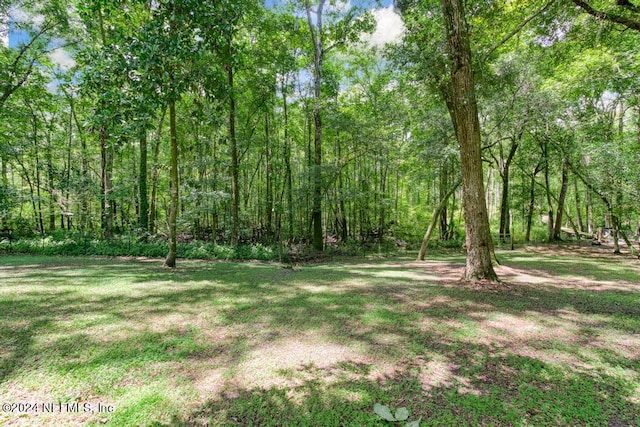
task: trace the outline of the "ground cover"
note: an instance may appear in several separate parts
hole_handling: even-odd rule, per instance
[[[604,248],[544,247],[500,252],[502,285],[487,289],[458,282],[464,263],[460,252],[433,252],[428,262],[416,262],[408,258],[362,258],[285,269],[274,263],[183,261],[175,272],[161,269],[161,259],[5,256],[0,258],[0,401],[4,405],[0,425],[136,425],[385,426],[372,410],[375,403],[410,409],[410,420],[421,419],[421,425],[640,425],[640,267],[636,260],[609,255]]]

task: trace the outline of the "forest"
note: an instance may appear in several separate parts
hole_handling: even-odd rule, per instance
[[[638,252],[640,181],[640,6],[628,1],[452,1],[401,0],[397,2],[304,0],[296,1],[95,0],[61,1],[1,0],[0,5],[0,217],[3,248],[57,246],[82,253],[90,247],[123,247],[124,253],[166,255],[165,265],[173,268],[177,255],[229,258],[229,254],[285,258],[301,252],[348,251],[363,247],[418,248],[426,230],[441,245],[468,249],[467,278],[494,278],[491,259],[494,246],[506,243],[553,242],[577,235],[587,241],[600,238],[598,229],[610,233],[617,252],[620,240],[635,256]]]
[[[246,0],[0,0],[0,426],[260,426],[265,427],[640,426],[640,0]]]

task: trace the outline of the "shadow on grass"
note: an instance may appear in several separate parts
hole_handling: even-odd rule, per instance
[[[154,422],[155,427],[183,426],[389,426],[375,415],[372,408],[375,403],[383,403],[393,408],[406,407],[411,413],[410,421],[420,419],[423,426],[459,425],[463,426],[496,425],[633,425],[640,421],[637,415],[640,405],[628,403],[626,398],[631,392],[629,385],[614,377],[572,373],[568,375],[556,367],[531,358],[510,354],[499,356],[488,356],[493,349],[483,346],[475,346],[470,351],[485,354],[471,366],[458,366],[452,369],[447,381],[439,382],[410,366],[381,378],[372,378],[368,373],[374,368],[367,365],[335,365],[321,370],[312,366],[301,367],[298,371],[309,379],[288,387],[240,389],[209,400],[187,415],[176,416],[168,423]],[[453,354],[458,351],[454,345]]]
[[[34,258],[28,270],[16,265],[3,268],[8,277],[15,277],[0,296],[1,343],[0,387],[20,372],[43,368],[88,379],[91,393],[108,395],[114,385],[124,385],[135,372],[165,362],[186,365],[176,375],[187,373],[187,366],[196,363],[222,369],[221,383],[251,367],[288,384],[263,386],[249,378],[221,391],[188,414],[176,413],[172,425],[382,425],[371,412],[374,402],[410,408],[413,420],[422,417],[424,425],[551,424],[633,425],[640,410],[637,400],[639,362],[637,332],[640,328],[640,301],[638,291],[588,291],[550,286],[520,285],[489,292],[436,283],[424,268],[398,265],[322,265],[295,271],[261,263],[185,263],[176,273],[129,261],[79,261],[69,270],[64,259],[40,263]],[[294,363],[267,367],[267,359],[290,358],[295,350],[311,352],[325,341],[354,350],[332,360],[300,358]],[[136,424],[116,412],[112,421],[115,426]],[[628,346],[607,342],[608,336],[631,342]],[[111,289],[112,280],[125,282]]]

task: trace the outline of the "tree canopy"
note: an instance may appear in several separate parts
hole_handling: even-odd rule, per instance
[[[557,241],[568,235],[599,238],[598,229],[611,232],[618,251],[618,236],[636,253],[640,199],[640,6],[633,0],[480,2],[401,0],[392,5],[387,2],[208,0],[39,1],[1,0],[0,9],[0,51],[0,226],[17,236],[112,240],[124,237],[169,245],[165,265],[175,267],[179,243],[200,242],[237,246],[250,244],[276,248],[281,256],[306,245],[318,251],[358,247],[409,246],[417,249],[427,228],[427,239],[436,231],[441,244],[464,247],[468,256],[465,280],[495,279],[493,246],[508,242]]]

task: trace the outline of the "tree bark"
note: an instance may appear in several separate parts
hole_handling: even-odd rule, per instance
[[[563,159],[562,167],[561,190],[558,199],[558,206],[557,206],[555,223],[553,235],[553,241],[561,241],[561,233],[563,214],[566,197],[568,186],[568,167],[566,159]]]
[[[306,0],[306,7],[307,19],[311,34],[314,51],[314,69],[313,76],[314,98],[313,116],[314,126],[314,149],[312,179],[313,188],[312,191],[312,217],[313,235],[312,244],[313,248],[319,251],[323,251],[322,204],[322,127],[320,97],[321,97],[323,51],[323,26],[322,22],[323,14],[323,9],[326,0],[320,0],[316,12],[315,26],[311,17],[311,7],[308,0]]]
[[[37,199],[37,211],[35,201],[34,204],[34,214],[36,218],[40,234],[44,235],[45,231],[42,213],[41,197],[40,188],[41,188],[40,177],[39,147],[39,138],[37,117],[32,110],[32,123],[34,152],[35,168],[35,187]],[[33,198],[33,187],[32,189],[32,200]]]
[[[158,126],[158,129],[153,150],[152,188],[149,212],[149,232],[153,234],[156,230],[156,209],[157,192],[159,173],[160,166],[159,165],[159,155],[161,140],[163,125],[168,105],[164,107]]]
[[[573,180],[575,197],[576,209],[576,218],[578,231],[584,232],[584,222],[582,212],[582,208],[580,195],[578,185],[578,181],[577,177]]]
[[[506,159],[503,153],[502,144],[500,147],[499,172],[501,179],[502,187],[500,211],[500,221],[499,236],[502,241],[505,241],[510,238],[511,231],[510,228],[510,200],[509,196],[510,174],[510,168],[523,133],[522,131],[518,136],[512,139]]]
[[[448,175],[449,169],[447,166],[447,162],[443,162],[443,164],[440,169],[439,184],[439,189],[440,203],[442,203],[443,198],[449,199],[448,188],[449,182]],[[448,220],[447,203],[445,203],[439,211],[439,237],[441,241],[449,240],[449,227]]]
[[[547,202],[548,212],[548,217],[547,228],[548,234],[547,241],[549,242],[553,241],[554,231],[553,208],[551,196],[550,180],[549,175],[549,163],[548,148],[548,144],[546,141],[541,144],[541,147],[544,159],[544,167],[545,189]]]
[[[56,198],[54,184],[54,169],[52,155],[51,150],[51,146],[50,135],[47,135],[47,145],[45,153],[47,166],[47,190],[49,194],[49,207],[48,205],[49,213],[49,232],[54,231],[56,227],[55,220],[55,200]]]
[[[427,251],[428,243],[433,232],[439,219],[440,214],[447,205],[448,201],[450,197],[461,184],[461,180],[458,180],[447,192],[447,193],[442,196],[438,206],[436,208],[433,213],[431,221],[425,234],[422,242],[418,257],[417,259],[420,261],[424,261]]]
[[[235,246],[238,242],[239,218],[239,204],[240,200],[239,179],[238,151],[237,147],[236,124],[236,107],[234,89],[234,71],[231,62],[232,55],[231,46],[231,40],[228,40],[229,49],[228,53],[230,62],[226,64],[226,68],[230,93],[229,96],[229,115],[228,120],[231,156],[231,168],[232,212],[231,246]]]
[[[111,177],[112,163],[110,149],[107,141],[108,139],[107,132],[104,126],[100,129],[101,155],[101,226],[103,237],[106,239],[111,239],[113,235],[113,211],[111,205]]]
[[[272,151],[270,138],[269,119],[269,114],[268,112],[264,114],[265,122],[265,148],[266,154],[265,161],[266,200],[265,210],[266,222],[266,236],[270,242],[273,238],[273,214],[274,210],[273,193],[272,170],[272,165],[271,161],[272,157]]]
[[[285,181],[287,204],[288,239],[290,242],[293,237],[294,213],[292,185],[291,154],[291,145],[289,139],[288,105],[287,101],[286,82],[286,76],[282,83],[283,114],[284,124],[284,144],[283,149],[285,169]]]
[[[490,231],[485,197],[481,153],[481,138],[471,61],[471,52],[462,0],[441,0],[446,29],[449,54],[451,62],[452,107],[450,111],[460,149],[462,172],[462,189],[466,236],[467,258],[463,279],[470,281],[482,280],[497,281],[497,276],[492,265],[493,244]]]
[[[139,180],[138,184],[139,196],[139,218],[138,220],[139,228],[146,232],[149,227],[149,217],[148,200],[147,179],[147,134],[145,133],[140,138]]]
[[[177,223],[178,199],[179,195],[178,168],[178,157],[177,136],[176,123],[175,100],[169,100],[169,107],[170,133],[170,150],[171,154],[170,165],[170,191],[171,197],[169,217],[170,246],[169,251],[164,263],[164,267],[175,268],[177,255],[177,233],[176,229]]]
[[[526,226],[525,242],[528,243],[530,242],[530,238],[532,223],[533,214],[535,203],[535,191],[536,177],[540,170],[541,163],[537,164],[531,176],[530,187],[529,201],[529,205],[527,213]]]

